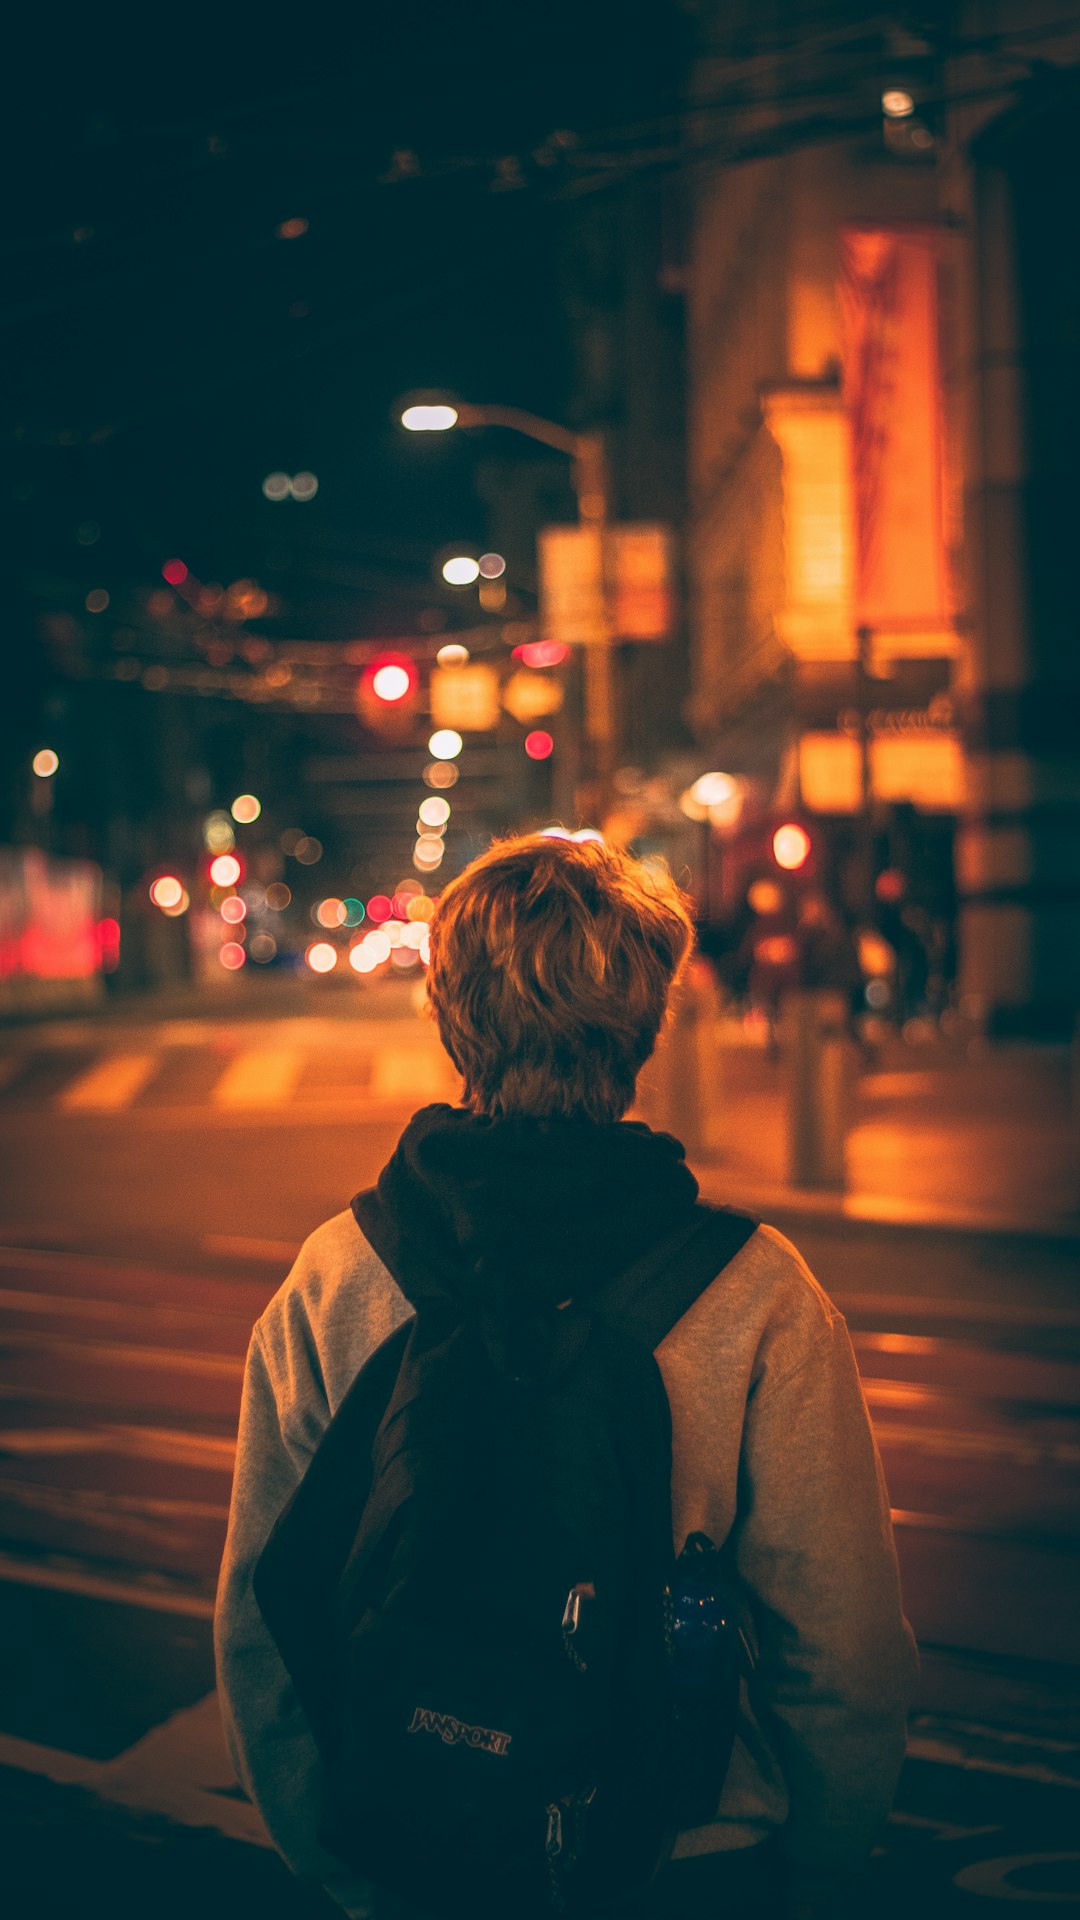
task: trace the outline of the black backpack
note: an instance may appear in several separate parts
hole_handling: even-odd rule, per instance
[[[733,1741],[739,1670],[739,1624],[724,1590],[720,1558],[704,1535],[692,1536],[676,1563],[672,1541],[670,1412],[653,1350],[754,1231],[753,1219],[699,1203],[677,1235],[585,1300],[531,1319],[523,1330],[426,1306],[376,1350],[342,1404],[257,1564],[254,1592],[320,1746],[325,1779],[321,1843],[352,1867],[430,1915],[491,1911],[519,1917],[613,1913],[655,1875],[679,1829],[713,1817]]]

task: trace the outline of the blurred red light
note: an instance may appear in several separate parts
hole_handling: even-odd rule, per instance
[[[99,943],[102,948],[118,947],[121,935],[120,923],[114,918],[107,917],[98,921],[96,930]]]
[[[417,672],[414,662],[406,656],[398,654],[384,654],[370,662],[365,678],[367,687],[377,700],[386,705],[397,704],[413,692],[417,683]]]
[[[189,570],[182,560],[174,558],[167,561],[161,569],[164,578],[170,585],[181,585],[188,579]]]
[[[521,644],[513,649],[513,657],[519,659],[525,667],[534,668],[553,667],[562,664],[569,656],[570,649],[567,645],[554,641],[540,641]]]
[[[554,748],[554,741],[550,734],[542,730],[536,730],[531,732],[526,736],[524,744],[526,753],[531,759],[542,760],[550,757]]]
[[[392,917],[393,911],[393,903],[389,897],[382,895],[375,895],[367,902],[367,913],[370,920],[377,924],[383,922]]]

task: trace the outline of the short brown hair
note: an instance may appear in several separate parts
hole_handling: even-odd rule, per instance
[[[573,1116],[604,1122],[619,1119],[632,1103],[637,1074],[653,1050],[671,990],[694,941],[688,903],[673,881],[604,842],[528,835],[498,840],[444,889],[432,920],[428,992],[443,1044],[464,1080],[465,1102],[475,1110],[496,1115]]]

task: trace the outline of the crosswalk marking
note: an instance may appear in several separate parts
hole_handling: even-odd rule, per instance
[[[126,1109],[142,1090],[157,1068],[159,1056],[155,1053],[110,1055],[97,1062],[71,1082],[58,1094],[56,1103],[62,1110],[70,1112],[112,1112]]]
[[[413,1047],[407,1047],[399,1050],[387,1049],[376,1054],[372,1064],[371,1093],[377,1097],[410,1099],[444,1095],[450,1091],[453,1083],[453,1071],[444,1055]]]
[[[213,1106],[227,1109],[282,1106],[290,1100],[304,1067],[306,1054],[298,1047],[274,1047],[249,1049],[239,1054],[228,1066],[215,1085],[210,1095]]]

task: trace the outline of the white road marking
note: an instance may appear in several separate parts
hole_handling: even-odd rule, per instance
[[[230,1110],[284,1106],[289,1102],[305,1065],[306,1055],[300,1048],[278,1047],[247,1049],[232,1060],[213,1088],[210,1096],[213,1106]]]
[[[152,1583],[104,1575],[92,1568],[78,1563],[58,1564],[41,1559],[28,1560],[0,1551],[0,1581],[95,1599],[188,1617],[212,1619],[214,1611],[213,1599],[173,1584],[157,1575]]]
[[[206,1330],[208,1320],[242,1327],[247,1325],[245,1317],[216,1314],[211,1311],[162,1305],[148,1301],[100,1300],[72,1294],[50,1294],[6,1287],[0,1282],[0,1313],[7,1311],[95,1321],[122,1326],[131,1331],[133,1321],[143,1320],[160,1331],[166,1328]],[[0,1268],[5,1263],[0,1255]]]
[[[76,1456],[86,1454],[105,1454],[231,1473],[235,1462],[236,1442],[227,1436],[202,1434],[182,1430],[110,1425],[103,1426],[0,1429],[0,1456],[6,1454],[24,1458]]]
[[[875,1437],[880,1445],[956,1458],[981,1457],[1008,1458],[1025,1465],[1039,1465],[1049,1461],[1072,1466],[1080,1464],[1080,1444],[1030,1438],[1018,1430],[977,1432],[912,1424],[891,1423],[875,1419],[873,1423]]]
[[[170,1498],[157,1498],[109,1493],[96,1489],[77,1489],[11,1480],[0,1476],[0,1503],[59,1516],[66,1516],[111,1526],[118,1518],[128,1522],[183,1522],[200,1521],[223,1522],[228,1518],[228,1504]]]
[[[74,1080],[56,1096],[55,1104],[64,1112],[116,1112],[128,1107],[150,1079],[158,1065],[158,1055],[153,1053],[111,1055],[97,1062]]]
[[[211,1693],[193,1706],[179,1711],[113,1760],[103,1762],[0,1734],[0,1764],[66,1785],[79,1785],[112,1804],[161,1816],[178,1825],[215,1830],[235,1841],[268,1849],[272,1846],[258,1813],[248,1801],[234,1798],[235,1777],[224,1746],[216,1694]]]
[[[389,1048],[378,1051],[372,1061],[371,1092],[374,1097],[411,1099],[446,1094],[454,1084],[453,1070],[445,1055],[412,1046],[406,1046],[399,1049]]]
[[[208,1252],[241,1257],[264,1258],[276,1261],[288,1261],[291,1265],[299,1248],[299,1241],[279,1240],[255,1237],[211,1234],[202,1236],[201,1244]]]
[[[173,1372],[242,1379],[244,1369],[244,1358],[213,1353],[50,1336],[39,1332],[17,1330],[4,1333],[0,1342],[2,1348],[44,1352],[59,1359],[91,1359],[100,1364],[162,1369]]]

